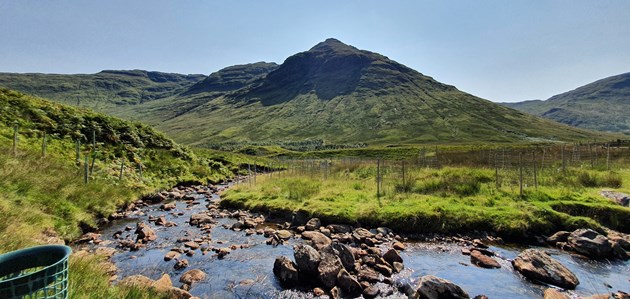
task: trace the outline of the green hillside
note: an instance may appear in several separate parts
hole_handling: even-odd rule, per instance
[[[281,65],[261,62],[224,68],[204,78],[171,74],[172,80],[153,84],[175,86],[160,93],[154,93],[150,100],[143,100],[142,91],[152,88],[127,86],[141,96],[112,102],[105,88],[93,89],[96,96],[86,98],[85,105],[126,119],[141,121],[165,132],[176,141],[196,146],[209,147],[228,142],[241,144],[258,143],[274,144],[308,140],[322,140],[325,144],[372,145],[431,143],[544,142],[610,139],[610,135],[576,129],[501,106],[458,90],[376,53],[357,49],[334,39],[328,39],[309,50],[291,56]],[[74,81],[83,76],[94,82],[97,76],[123,76],[128,71],[99,73],[95,75],[40,75],[42,79],[24,83],[29,74],[0,74],[0,85],[16,86],[19,81],[23,91],[40,93],[67,103],[83,106],[81,96],[68,97],[64,94],[88,94],[93,91]],[[38,83],[52,81],[58,79],[57,86],[72,86],[65,89]],[[150,73],[133,71],[143,75],[137,77],[144,78]]]
[[[88,108],[99,111],[114,112],[124,108],[117,107],[140,104],[171,96],[185,91],[196,83],[204,79],[204,75],[186,75],[138,70],[124,71],[105,70],[95,74],[78,74],[68,75],[35,73],[31,74],[0,73],[0,87],[12,89],[28,94],[45,97],[66,104]]]
[[[624,133],[630,136],[630,117],[628,113],[630,106],[630,73],[615,75],[586,85],[565,93],[554,96],[545,101],[529,101],[513,103],[502,103],[503,105],[529,113],[547,118],[558,122],[577,127],[594,130]]]

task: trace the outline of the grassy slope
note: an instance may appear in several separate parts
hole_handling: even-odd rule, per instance
[[[29,94],[41,96],[66,104],[73,105],[109,113],[124,110],[126,106],[150,102],[157,99],[165,98],[184,91],[191,86],[203,79],[204,75],[185,75],[134,70],[130,71],[104,71],[94,74],[59,75],[55,74],[30,74],[0,73],[0,87],[8,88]]]
[[[94,225],[96,218],[109,215],[119,207],[136,199],[143,194],[171,186],[181,181],[216,181],[232,174],[232,170],[238,170],[241,163],[252,163],[252,159],[244,155],[202,150],[194,153],[149,128],[89,111],[65,106],[0,88],[0,180],[0,253],[49,242],[51,237],[72,240],[81,233],[80,224]],[[70,293],[72,298],[159,298],[159,294],[133,288],[109,288],[109,278],[100,265],[102,257],[70,258]],[[94,172],[86,186],[83,181],[83,165],[75,163],[74,139],[87,140],[86,135],[91,136],[91,128],[98,128],[96,136],[98,149]],[[12,149],[14,123],[19,125],[18,146],[15,156]],[[42,131],[47,131],[47,154],[44,159],[41,151]],[[119,180],[118,176],[121,156],[125,161],[124,179]],[[145,167],[141,178],[134,163],[141,160]],[[80,155],[90,154],[91,147],[83,145]]]
[[[503,184],[497,190],[494,179],[494,169],[457,167],[448,167],[440,170],[426,169],[408,169],[406,186],[402,184],[399,173],[386,173],[381,198],[376,197],[375,165],[357,164],[333,169],[326,180],[321,173],[310,174],[288,173],[280,178],[259,178],[256,185],[242,184],[224,194],[222,205],[278,212],[290,216],[292,211],[302,210],[322,218],[328,223],[337,222],[377,226],[384,225],[407,233],[430,232],[457,233],[482,230],[496,232],[504,236],[516,238],[534,234],[549,234],[561,229],[574,229],[580,227],[598,227],[602,225],[625,231],[630,227],[630,209],[618,206],[598,195],[600,188],[613,188],[625,192],[629,192],[630,174],[626,168],[611,174],[604,171],[572,169],[567,175],[550,170],[539,174],[539,190],[528,187],[523,198],[518,195],[517,172],[501,173]],[[594,178],[595,186],[591,185],[589,178]],[[620,179],[623,187],[615,186]]]
[[[630,72],[596,81],[568,92],[552,97],[545,101],[530,101],[515,103],[503,103],[503,105],[529,113],[581,128],[630,134],[630,120],[627,116],[627,112],[630,107]]]

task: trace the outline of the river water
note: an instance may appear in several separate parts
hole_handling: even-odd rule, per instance
[[[133,231],[124,231],[126,226],[134,227],[140,221],[150,224],[158,236],[157,240],[148,244],[147,248],[132,252],[120,250],[112,257],[112,261],[118,268],[119,279],[132,275],[140,274],[156,280],[164,273],[168,273],[177,287],[181,286],[178,278],[189,269],[200,269],[207,274],[206,279],[192,285],[190,293],[201,298],[313,298],[313,294],[307,291],[283,290],[278,283],[272,271],[275,258],[281,255],[293,258],[293,245],[304,241],[292,238],[285,244],[274,247],[266,244],[266,237],[255,234],[248,236],[243,232],[237,232],[224,228],[223,225],[231,226],[237,219],[220,218],[210,233],[212,239],[209,245],[218,248],[245,245],[243,249],[237,249],[221,259],[211,251],[204,255],[198,249],[192,257],[181,255],[190,262],[189,268],[174,270],[175,261],[164,262],[164,256],[171,248],[183,246],[176,239],[184,237],[192,239],[209,235],[195,226],[190,226],[187,222],[191,215],[206,211],[206,203],[219,201],[219,197],[215,194],[209,197],[192,193],[202,203],[188,207],[184,201],[176,201],[176,212],[184,212],[181,216],[159,210],[159,204],[142,209],[146,214],[114,221],[101,231],[108,247],[115,247],[119,243],[113,237],[115,232],[124,230],[122,237],[135,238]],[[491,298],[542,298],[543,291],[546,287],[532,283],[513,270],[509,261],[525,248],[490,246],[500,257],[501,269],[486,269],[471,265],[469,257],[461,254],[462,247],[455,244],[439,244],[423,242],[406,242],[407,249],[401,253],[406,269],[393,276],[394,280],[415,282],[421,276],[430,274],[450,280],[460,286],[472,296],[483,294]],[[580,281],[579,287],[571,293],[573,297],[607,293],[619,290],[630,292],[630,262],[614,261],[590,261],[554,249],[546,248],[549,253],[576,274]],[[173,227],[156,226],[148,221],[149,216],[165,215],[167,220],[178,224]],[[401,293],[392,293],[387,298],[406,298]]]

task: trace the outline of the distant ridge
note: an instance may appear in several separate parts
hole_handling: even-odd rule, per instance
[[[502,103],[503,105],[569,125],[581,128],[604,131],[623,133],[630,136],[630,73],[622,74],[605,78],[564,93],[554,96],[545,101],[528,101],[513,103]]]

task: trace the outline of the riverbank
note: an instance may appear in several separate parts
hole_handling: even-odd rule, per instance
[[[223,194],[222,206],[245,209],[289,217],[294,211],[319,218],[325,223],[338,223],[376,227],[386,226],[402,233],[442,233],[446,234],[471,233],[482,231],[493,232],[509,241],[526,242],[538,236],[550,235],[560,230],[574,230],[580,228],[589,228],[601,231],[605,226],[625,232],[630,231],[630,210],[599,194],[605,186],[584,187],[572,179],[584,174],[595,177],[606,177],[606,172],[580,171],[572,175],[550,174],[543,179],[556,181],[556,186],[538,186],[536,190],[530,186],[521,194],[511,186],[496,187],[494,170],[483,168],[449,167],[441,169],[420,169],[408,175],[407,182],[393,184],[387,189],[378,191],[375,176],[377,165],[362,165],[352,169],[330,170],[324,178],[323,173],[310,174],[290,173],[262,176],[257,177],[255,182],[241,184]],[[625,187],[630,180],[630,172],[624,171],[615,174]],[[623,187],[610,190],[627,191]]]

